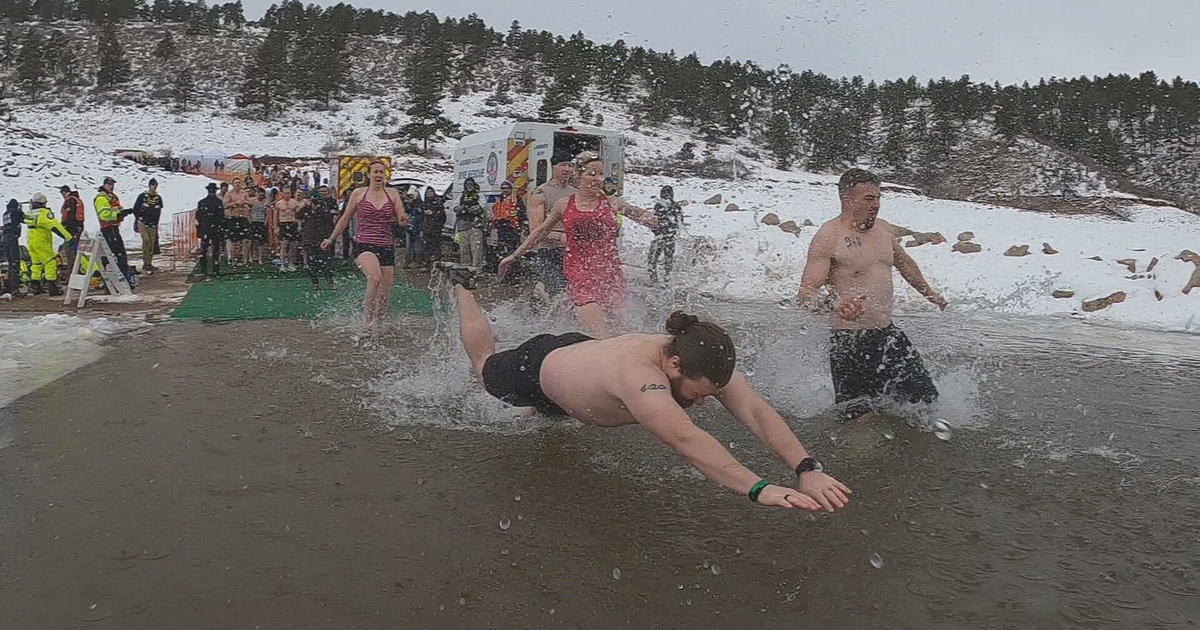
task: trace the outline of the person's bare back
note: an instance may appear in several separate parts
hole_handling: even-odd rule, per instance
[[[656,364],[672,338],[668,335],[645,334],[629,334],[602,340],[587,341],[556,349],[547,356],[539,372],[543,392],[572,417],[590,424],[607,427],[621,426],[638,422],[621,399],[619,391],[623,376],[638,370],[656,370],[665,380],[665,376]]]

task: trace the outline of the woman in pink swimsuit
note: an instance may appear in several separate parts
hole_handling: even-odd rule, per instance
[[[395,274],[395,253],[394,228],[396,224],[407,225],[409,220],[399,193],[385,186],[388,167],[381,161],[374,161],[368,167],[369,186],[355,189],[351,194],[345,210],[328,238],[321,243],[321,249],[327,249],[346,228],[353,217],[358,215],[353,254],[357,265],[368,279],[364,297],[364,326],[366,333],[377,329],[389,305]]]
[[[608,336],[610,320],[620,313],[627,298],[626,284],[617,246],[618,229],[617,212],[649,227],[656,227],[657,223],[648,211],[632,206],[619,197],[608,197],[603,194],[604,170],[603,162],[596,156],[583,157],[578,193],[558,201],[541,224],[534,230],[514,253],[501,261],[498,272],[504,276],[515,260],[538,244],[549,231],[561,222],[566,234],[566,251],[564,269],[570,295],[583,325],[598,336]]]

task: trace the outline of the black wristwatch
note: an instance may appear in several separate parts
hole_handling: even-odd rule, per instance
[[[812,457],[806,457],[799,463],[795,469],[796,476],[799,477],[802,473],[810,471],[823,471],[823,465]]]

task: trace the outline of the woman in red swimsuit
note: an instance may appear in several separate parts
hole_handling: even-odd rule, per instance
[[[604,165],[597,155],[583,156],[578,193],[558,201],[541,224],[532,232],[515,252],[500,262],[499,275],[504,276],[515,260],[538,244],[547,233],[561,222],[566,234],[566,251],[564,269],[570,295],[583,325],[598,336],[608,336],[610,320],[621,313],[627,298],[626,284],[617,245],[619,231],[617,212],[649,227],[656,227],[657,223],[648,211],[632,206],[619,197],[607,197],[602,191],[604,180]]]
[[[398,191],[385,187],[388,167],[381,161],[374,161],[368,167],[369,186],[355,189],[351,194],[345,210],[328,238],[321,243],[321,249],[327,249],[346,228],[353,217],[358,215],[353,254],[357,265],[368,279],[364,297],[364,332],[371,332],[377,328],[388,308],[395,275],[395,243],[393,227],[397,224],[407,225],[409,220]]]

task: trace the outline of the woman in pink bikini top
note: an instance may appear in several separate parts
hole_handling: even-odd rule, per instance
[[[407,225],[409,220],[399,193],[384,186],[388,172],[387,164],[377,160],[371,163],[368,169],[369,187],[355,189],[352,193],[345,210],[328,238],[321,243],[321,249],[328,249],[346,228],[353,217],[358,216],[357,229],[354,238],[353,256],[357,265],[367,278],[364,300],[364,333],[376,332],[388,308],[395,274],[395,262],[394,225]]]

